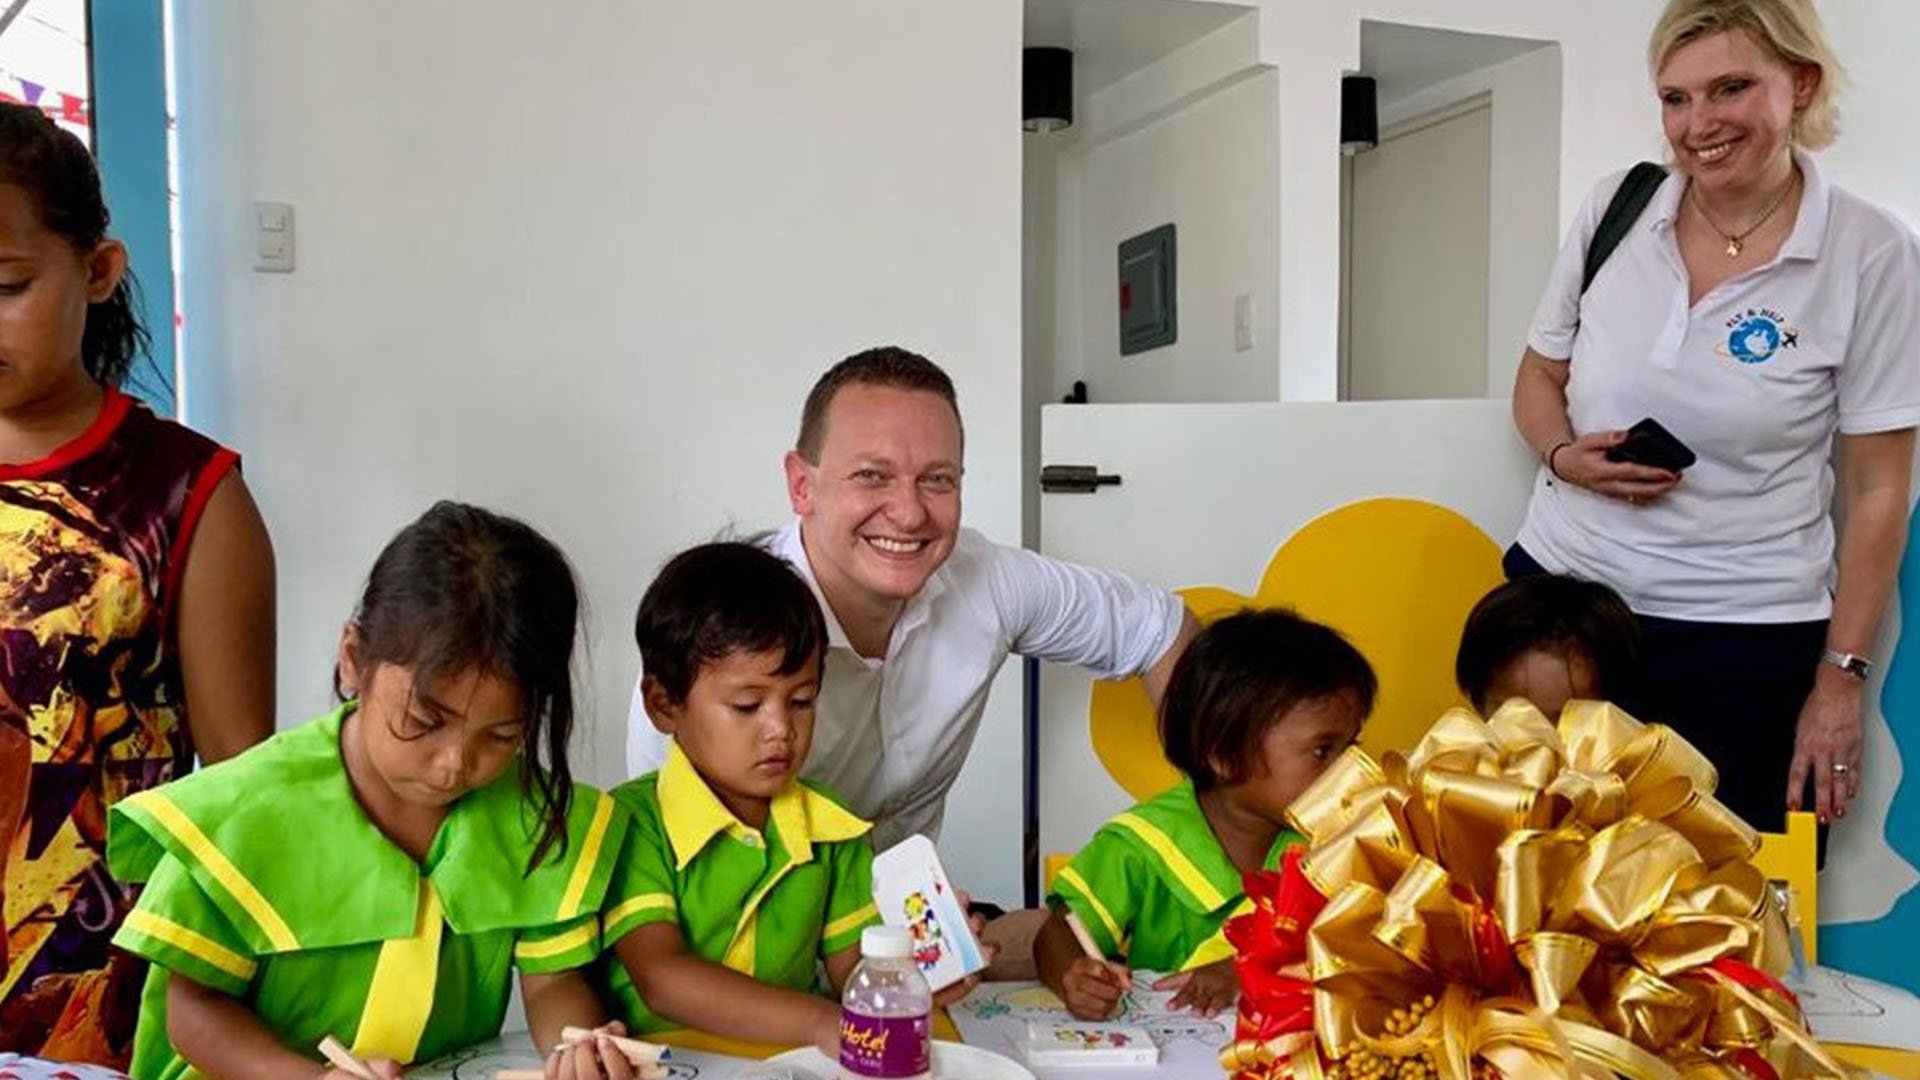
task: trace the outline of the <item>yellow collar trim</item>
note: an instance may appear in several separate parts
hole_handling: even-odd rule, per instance
[[[670,741],[667,756],[658,774],[657,791],[661,814],[674,855],[676,868],[683,871],[714,837],[723,833],[744,842],[766,841],[762,834],[739,821],[725,806],[676,743]],[[788,783],[772,800],[769,813],[770,831],[779,839],[793,865],[811,861],[813,843],[849,840],[865,834],[871,825],[796,779]]]
[[[126,801],[131,805],[144,809],[160,827],[173,836],[220,884],[251,917],[274,949],[284,952],[296,951],[299,945],[294,933],[270,902],[183,811],[162,790],[152,789]]]

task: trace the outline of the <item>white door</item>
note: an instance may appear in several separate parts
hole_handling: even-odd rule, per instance
[[[1496,545],[1510,542],[1523,510],[1535,463],[1514,430],[1505,400],[1195,405],[1058,405],[1044,408],[1042,444],[1045,463],[1095,465],[1122,480],[1093,494],[1043,494],[1040,547],[1049,555],[1114,569],[1173,587],[1212,585],[1252,596],[1278,547],[1316,518],[1370,496],[1393,496],[1439,504],[1461,515]],[[1089,680],[1076,671],[1048,666],[1041,675],[1038,759],[1040,853],[1072,852],[1103,822],[1133,802],[1097,760],[1088,733]],[[1298,575],[1327,574],[1321,581],[1290,581],[1338,604],[1348,594],[1358,603],[1385,590],[1423,606],[1426,595],[1447,609],[1441,625],[1463,616],[1457,573],[1417,555],[1388,557],[1368,566],[1364,544]],[[1393,673],[1421,663],[1451,666],[1454,638],[1387,647],[1394,655],[1368,655],[1382,676],[1382,709],[1396,692]]]
[[[1491,105],[1485,97],[1387,129],[1378,147],[1351,160],[1349,271],[1346,308],[1348,353],[1346,399],[1355,400],[1479,397],[1487,394],[1488,287],[1490,269]]]

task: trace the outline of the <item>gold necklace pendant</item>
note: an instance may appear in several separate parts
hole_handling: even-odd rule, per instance
[[[1729,233],[1718,225],[1707,211],[1695,185],[1689,184],[1687,193],[1696,210],[1709,228],[1726,240],[1724,251],[1729,259],[1738,258],[1744,249],[1744,241],[1772,218],[1798,183],[1799,176],[1797,170],[1790,174],[1787,182],[1759,216],[1743,232]]]

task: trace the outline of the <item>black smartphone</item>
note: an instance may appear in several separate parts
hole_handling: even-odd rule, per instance
[[[1607,449],[1605,455],[1609,461],[1635,463],[1679,473],[1696,462],[1695,453],[1657,421],[1649,417],[1641,420],[1628,429],[1627,439]]]

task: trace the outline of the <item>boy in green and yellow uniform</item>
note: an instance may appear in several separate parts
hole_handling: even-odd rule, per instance
[[[611,905],[605,915],[605,938],[613,943],[647,923],[675,924],[691,952],[770,985],[811,993],[819,988],[819,964],[858,945],[863,928],[879,922],[871,893],[872,852],[866,838],[870,827],[819,788],[797,779],[771,800],[764,830],[752,830],[733,817],[677,745],[673,745],[661,770],[615,789],[614,794],[635,817],[619,885],[625,898]],[[637,1033],[680,1026],[649,1011],[624,969],[615,965],[609,979],[620,1017]]]
[[[1246,871],[1277,868],[1286,849],[1304,839],[1287,827],[1286,809],[1357,736],[1377,690],[1374,675],[1361,654],[1331,629],[1281,610],[1246,611],[1216,621],[1198,635],[1178,661],[1160,705],[1160,735],[1168,760],[1186,776],[1177,785],[1110,820],[1058,875],[1047,901],[1054,912],[1035,939],[1035,961],[1042,980],[1083,1020],[1105,1017],[1129,981],[1128,966],[1168,973],[1154,988],[1177,990],[1171,1003],[1211,1016],[1230,1004],[1237,990],[1232,950],[1221,931],[1228,918],[1247,909],[1242,882]],[[1082,923],[1101,957],[1084,955],[1064,917],[1070,913]]]
[[[610,796],[571,782],[563,750],[572,719],[570,658],[578,606],[572,576],[558,550],[525,525],[475,508],[442,503],[397,536],[378,559],[354,620],[343,635],[336,678],[356,700],[221,764],[116,804],[109,825],[109,863],[118,879],[147,885],[114,942],[152,962],[135,1039],[132,1073],[140,1078],[283,1075],[316,1068],[320,1040],[336,1037],[383,1075],[499,1034],[517,967],[536,1035],[556,1040],[561,1025],[599,1022],[582,969],[601,951],[598,918],[631,819]],[[570,1052],[558,1074],[579,1077],[586,1063]],[[581,1054],[611,1052],[597,1040]]]
[[[868,826],[825,791],[797,778],[812,742],[813,710],[828,632],[810,587],[779,558],[746,543],[716,543],[693,548],[668,562],[641,602],[635,628],[644,667],[643,700],[655,725],[675,738],[662,769],[613,790],[635,817],[603,918],[608,950],[604,975],[621,1019],[638,1032],[685,1026],[762,1043],[837,1045],[839,1008],[821,989],[836,993],[857,962],[860,931],[879,921],[872,897]]]

